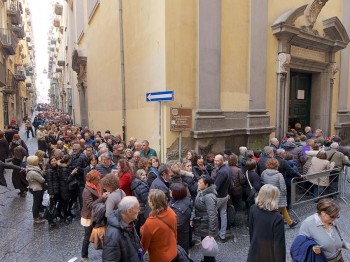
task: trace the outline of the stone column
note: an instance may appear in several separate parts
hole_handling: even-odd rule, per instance
[[[340,77],[339,89],[338,112],[341,113],[347,113],[348,111],[347,103],[349,94],[348,91],[349,76],[350,52],[350,46],[348,45],[345,49],[341,50],[341,59],[340,57],[341,64],[339,77]],[[346,0],[341,1],[343,2],[343,6],[342,10],[343,10],[342,22],[347,32],[350,32],[350,16],[348,15],[350,11],[350,1]]]
[[[287,53],[279,53],[278,57],[277,74],[277,79],[276,102],[276,136],[279,140],[283,137],[287,130],[288,124],[288,107],[289,103],[288,99],[289,95],[286,89],[288,78],[290,59],[291,61],[291,55]]]
[[[220,96],[221,61],[221,0],[198,0],[198,77],[198,112],[217,112],[221,111]]]

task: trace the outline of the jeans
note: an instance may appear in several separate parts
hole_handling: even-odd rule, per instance
[[[229,196],[227,195],[226,197],[222,198],[217,198],[217,207],[220,217],[221,226],[219,231],[219,235],[221,239],[225,239],[226,238],[227,220],[227,206],[228,198]]]
[[[83,241],[81,254],[82,258],[88,258],[88,250],[90,241],[89,240],[92,232],[93,226],[91,225],[88,227],[84,227],[84,237]]]
[[[33,218],[35,219],[39,217],[39,212],[42,204],[44,191],[42,190],[38,191],[34,191],[30,190],[33,196],[33,203],[32,208]]]

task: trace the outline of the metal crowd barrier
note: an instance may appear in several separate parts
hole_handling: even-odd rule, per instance
[[[306,175],[301,178],[299,177],[293,178],[291,182],[291,196],[290,211],[293,212],[298,219],[301,220],[294,208],[300,205],[311,202],[315,202],[319,199],[326,197],[336,196],[343,200],[348,205],[350,202],[346,197],[345,193],[347,184],[347,177],[349,177],[350,179],[350,174],[347,176],[347,172],[350,172],[350,168],[346,167],[345,169],[339,168],[331,170],[324,171],[317,173]],[[318,185],[324,180],[328,177],[329,179],[328,186],[323,187]],[[315,188],[316,187],[318,192],[314,192]],[[310,182],[311,179],[314,183]]]

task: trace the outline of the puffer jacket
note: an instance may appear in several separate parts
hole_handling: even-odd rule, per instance
[[[286,192],[287,194],[286,184],[283,176],[278,170],[272,169],[266,169],[261,175],[262,180],[263,184],[270,184],[277,187],[280,190],[279,207],[286,207],[287,205],[287,201]]]
[[[57,167],[54,168],[50,166],[49,167],[46,172],[46,180],[48,187],[48,194],[51,195],[58,195],[60,192],[59,176]]]
[[[140,210],[139,214],[144,214],[144,210],[148,200],[149,188],[147,182],[141,180],[137,178],[134,178],[131,184],[132,195],[136,197],[138,199],[140,206]]]
[[[74,177],[70,175],[70,169],[67,167],[59,167],[58,169],[59,179],[60,191],[60,195],[63,200],[68,200],[70,199],[69,184],[74,178]]]
[[[34,191],[39,191],[43,190],[43,186],[45,182],[42,171],[41,170],[38,166],[27,165],[27,172],[26,179],[28,182],[29,188]]]
[[[218,228],[217,205],[217,194],[215,185],[212,185],[204,190],[199,190],[194,204],[194,215],[192,212],[192,220],[194,224],[194,233],[199,236],[204,237],[210,235],[214,237],[218,234]]]
[[[140,244],[139,238],[133,225],[131,230],[128,229],[128,225],[122,221],[120,221],[120,217],[118,214],[118,210],[115,210],[109,215],[108,220],[108,224],[104,238],[104,244],[102,256],[102,260],[105,262],[119,261],[122,262],[137,262],[141,261],[138,255],[138,251],[140,247],[139,242]]]
[[[172,208],[176,215],[177,219],[177,242],[188,254],[189,244],[189,237],[190,219],[192,211],[192,202],[190,198],[189,197],[185,197],[185,198],[175,201],[172,198],[170,202],[170,207]]]

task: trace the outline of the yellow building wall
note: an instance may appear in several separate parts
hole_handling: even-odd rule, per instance
[[[106,0],[101,2],[88,24],[88,17],[85,16],[85,22],[84,35],[81,39],[80,46],[87,51],[87,86],[88,108],[89,125],[95,130],[99,130],[103,131],[107,129],[120,132],[122,123],[120,115],[121,107],[120,67],[119,40],[118,1],[110,1]],[[79,93],[76,93],[76,100],[79,101]],[[84,8],[87,8],[85,4]],[[84,12],[85,15],[88,13]]]
[[[221,54],[221,107],[223,111],[244,111],[248,110],[249,104],[248,82],[249,74],[249,50],[250,46],[249,41],[250,19],[250,1],[230,0],[222,0],[222,9]]]
[[[275,20],[285,12],[291,9],[294,9],[306,4],[312,3],[312,1],[298,0],[293,1],[283,0],[269,0],[269,10],[268,21],[269,25],[268,32],[268,48],[267,75],[266,90],[267,94],[266,99],[266,107],[269,112],[271,125],[275,125],[276,117],[276,68],[278,52],[278,40],[272,33],[271,27]],[[323,35],[323,30],[322,21],[337,15],[341,20],[342,14],[342,5],[340,0],[328,1],[321,11],[315,24],[314,28],[319,31],[320,35]],[[339,77],[339,73],[337,73],[333,89],[333,95],[331,121],[331,127],[334,127],[338,103]],[[305,21],[302,19],[297,19],[296,26],[300,25]],[[339,52],[336,56],[336,61],[339,67],[340,65]],[[335,133],[334,128],[330,132]]]
[[[170,131],[170,107],[181,107],[192,108],[193,117],[197,108],[198,94],[198,5],[196,1],[176,0],[165,1],[165,27],[166,63],[165,67],[166,79],[166,90],[174,90],[174,101],[164,102],[163,112],[164,116],[163,127],[163,134],[164,144],[168,146],[172,145],[179,136],[179,132]],[[183,137],[190,136],[190,132],[184,132]],[[163,153],[167,150],[165,145]]]
[[[137,1],[123,1],[124,19],[124,38],[125,60],[126,109],[126,124],[127,128],[126,133],[127,139],[133,135],[139,140],[147,139],[153,149],[159,150],[158,142],[159,138],[158,134],[159,130],[158,125],[159,106],[157,102],[146,102],[146,92],[160,91],[168,89],[166,85],[165,72],[165,11],[165,1],[161,0],[155,0],[143,1],[139,0]]]

